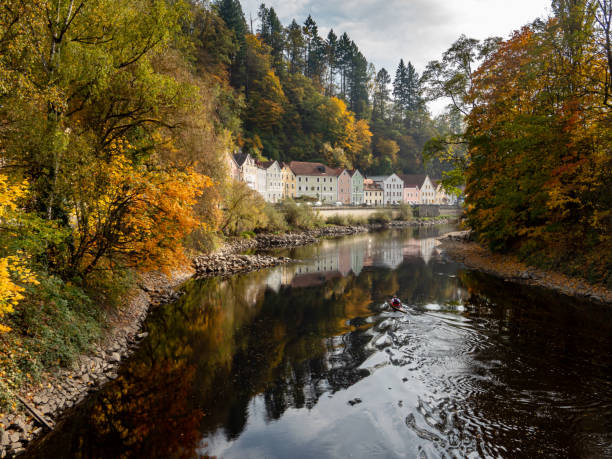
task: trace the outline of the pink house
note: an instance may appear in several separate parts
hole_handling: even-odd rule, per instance
[[[412,205],[421,203],[421,193],[420,189],[425,179],[426,175],[411,175],[401,174],[400,176],[404,182],[403,195],[403,202]]]
[[[341,202],[345,205],[350,205],[351,201],[351,175],[347,170],[339,167],[336,171],[338,179],[337,188],[337,201]]]

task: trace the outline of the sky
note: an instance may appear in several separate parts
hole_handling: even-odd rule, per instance
[[[319,27],[320,36],[325,37],[331,27],[339,37],[345,30],[369,61],[375,65],[377,70],[384,66],[393,77],[400,59],[411,61],[420,74],[430,60],[439,59],[444,51],[462,34],[472,38],[482,39],[492,36],[507,37],[515,30],[539,17],[549,16],[551,0],[263,0],[268,7],[273,7],[285,27],[295,18],[301,25],[310,13]],[[241,0],[248,23],[252,14],[254,29],[258,28],[257,11],[262,0]],[[441,108],[434,105],[431,109],[436,112]]]

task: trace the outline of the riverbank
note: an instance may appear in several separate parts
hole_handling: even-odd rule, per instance
[[[510,255],[493,253],[475,242],[469,241],[469,231],[462,231],[447,234],[437,239],[441,242],[441,248],[451,258],[464,264],[469,267],[503,279],[506,281],[541,287],[552,290],[571,297],[579,298],[603,304],[612,304],[612,292],[604,287],[590,284],[582,279],[569,277],[560,273],[536,268],[521,262],[517,257]]]
[[[108,329],[103,340],[93,348],[93,352],[79,357],[71,367],[47,373],[40,382],[23,388],[20,392],[21,401],[15,401],[13,413],[0,414],[0,458],[11,457],[21,454],[32,440],[54,426],[57,421],[65,412],[85,399],[87,395],[98,390],[107,382],[116,378],[119,366],[135,349],[147,333],[141,333],[141,326],[146,317],[150,307],[176,300],[179,296],[178,287],[193,276],[224,276],[266,268],[293,261],[285,257],[277,257],[266,255],[240,255],[247,251],[294,247],[312,244],[323,238],[335,238],[387,228],[422,227],[448,223],[448,220],[415,220],[408,221],[393,221],[385,224],[379,223],[349,226],[327,226],[310,230],[289,232],[280,234],[260,234],[250,238],[237,238],[228,240],[223,246],[212,254],[194,257],[192,266],[170,274],[152,273],[143,274],[135,288],[127,296],[124,307],[117,310],[109,320]]]

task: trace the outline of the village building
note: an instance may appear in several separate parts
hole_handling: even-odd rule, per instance
[[[421,194],[421,200],[420,204],[436,204],[436,188],[429,176],[425,175],[423,181],[419,187]]]
[[[231,180],[236,181],[240,181],[240,169],[237,163],[236,162],[233,154],[228,153],[227,155],[226,153],[226,164],[228,168],[228,174]]]
[[[234,155],[234,159],[239,169],[239,179],[247,184],[247,186],[253,190],[257,191],[258,189],[257,183],[258,177],[258,168],[254,159],[250,154],[246,153],[239,153]]]
[[[281,177],[283,189],[283,197],[284,199],[288,198],[292,199],[296,197],[296,178],[288,163],[282,162]]]
[[[266,194],[267,180],[267,172],[265,168],[261,164],[256,162],[256,191],[265,199]]]
[[[326,203],[332,203],[336,202],[338,197],[337,188],[338,177],[336,169],[333,169],[321,163],[292,161],[289,165],[296,178],[296,197],[307,196]]]
[[[453,205],[457,204],[458,199],[455,194],[449,193],[445,190],[442,184],[441,180],[434,180],[432,181],[436,188],[436,203],[442,205]]]
[[[421,184],[425,182],[426,175],[422,174],[399,174],[400,178],[404,181],[403,196],[403,202],[407,204],[416,205],[421,203],[421,193],[420,188]]]
[[[349,171],[351,178],[351,204],[358,206],[364,204],[364,178],[362,174],[356,169]]]
[[[383,205],[384,196],[383,195],[383,189],[376,183],[370,179],[364,179],[364,201],[365,205],[372,206],[379,206]]]
[[[384,192],[383,201],[383,205],[392,205],[401,204],[403,201],[403,180],[396,174],[394,173],[390,175],[367,177],[382,188]]]
[[[279,203],[283,198],[282,169],[277,161],[267,161],[259,163],[259,167],[265,169],[266,173],[266,184],[263,196],[266,201],[272,203]]]
[[[352,182],[350,173],[346,169],[340,168],[336,170],[338,171],[337,194],[337,202],[340,202],[345,205],[351,205],[351,182]]]

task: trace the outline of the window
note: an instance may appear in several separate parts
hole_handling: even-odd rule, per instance
[[[317,178],[317,182],[319,182],[319,178]]]

